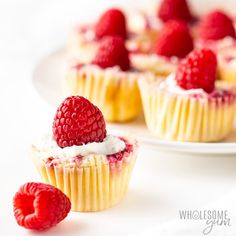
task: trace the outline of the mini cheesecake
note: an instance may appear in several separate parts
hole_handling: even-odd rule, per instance
[[[62,191],[70,198],[73,211],[80,211],[84,212],[91,211],[100,211],[111,207],[119,203],[124,197],[127,191],[130,177],[137,155],[137,142],[133,138],[126,136],[117,136],[106,133],[105,123],[101,111],[86,99],[78,96],[66,98],[58,108],[53,124],[53,133],[45,135],[31,146],[31,156],[38,172],[44,182],[52,185],[58,188]]]
[[[218,52],[225,49],[226,48],[234,46],[236,43],[235,39],[236,37],[235,30],[234,28],[232,19],[227,14],[222,11],[220,11],[216,10],[209,13],[201,18],[198,24],[196,31],[197,33],[195,41],[195,47],[198,48],[208,48],[212,50],[217,54],[218,54]]]
[[[216,59],[214,55],[210,50],[203,49],[194,51],[181,63],[177,70],[176,74],[172,74],[165,80],[151,79],[153,80],[140,80],[139,83],[144,110],[145,118],[148,129],[158,138],[170,140],[192,142],[210,142],[219,141],[227,137],[232,130],[235,116],[236,106],[236,100],[235,87],[227,83],[219,81],[215,84],[216,74]]]
[[[163,28],[160,32],[160,36],[158,38],[156,42],[153,46],[153,51],[147,54],[138,52],[136,53],[131,53],[131,62],[134,68],[139,70],[152,72],[156,75],[161,76],[166,76],[176,71],[177,66],[183,57],[184,58],[193,48],[193,41],[189,31],[188,26],[184,23],[180,21],[169,21]]]

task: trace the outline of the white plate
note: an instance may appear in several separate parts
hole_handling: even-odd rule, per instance
[[[176,151],[192,153],[222,154],[236,154],[236,128],[232,133],[224,142],[212,143],[194,143],[184,142],[166,141],[160,140],[151,135],[147,129],[145,123],[143,117],[141,117],[135,121],[124,124],[109,124],[108,126],[114,130],[121,130],[132,133],[134,135],[141,141],[159,148],[166,149],[170,151]],[[33,82],[34,86],[43,99],[53,106],[57,106],[62,100],[66,96],[63,89],[63,78],[65,62],[66,54],[65,49],[61,49],[57,51],[52,53],[44,58],[39,62],[35,68],[33,75]]]

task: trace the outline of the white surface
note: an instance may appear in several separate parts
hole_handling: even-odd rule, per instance
[[[172,220],[157,227],[153,227],[143,232],[137,234],[133,234],[133,236],[143,236],[143,235],[147,236],[160,235],[170,236],[177,235],[182,236],[197,235],[195,236],[202,235],[215,235],[221,236],[236,235],[236,228],[233,223],[236,222],[236,212],[231,210],[231,214],[227,214],[227,218],[221,226],[221,221],[214,220],[188,220],[184,220],[178,219]],[[212,203],[212,204],[205,206],[199,210],[203,212],[207,209],[214,209],[220,211],[227,209],[235,209],[235,204],[234,204],[236,196],[236,191],[232,193],[225,196],[219,200]],[[198,214],[194,217],[199,218]],[[219,225],[216,225],[218,221]]]
[[[142,142],[156,147],[171,151],[175,151],[192,153],[213,154],[236,154],[236,128],[229,137],[225,140],[221,142],[215,143],[190,143],[184,142],[164,141],[156,138],[150,133],[146,127],[143,117],[131,122],[124,124],[109,124],[109,128],[117,130],[121,130],[132,133],[134,135]],[[32,79],[35,89],[46,102],[56,108],[61,101],[67,96],[64,81],[65,67],[67,62],[66,49],[62,49],[54,52],[49,55],[42,58],[36,66],[34,70]]]
[[[219,236],[236,235],[236,227],[233,225],[236,220],[236,215],[233,210],[233,214],[228,215],[227,220],[223,222],[226,224],[220,225],[221,223],[219,220],[219,225],[217,225],[217,221],[211,220],[210,221],[204,220],[192,220],[188,221],[184,220],[176,219],[169,222],[165,223],[158,227],[153,227],[143,232],[137,234],[133,234],[133,236],[141,236],[146,235],[144,236],[163,235],[168,236],[179,235],[183,236],[196,235],[217,235]],[[235,205],[234,203],[236,195],[236,191],[230,194],[229,194],[217,201],[212,204],[203,207],[200,211],[202,212],[207,209],[215,209],[219,210],[230,209],[235,209]]]
[[[44,132],[50,130],[55,110],[38,96],[31,84],[32,68],[41,56],[45,55],[58,46],[64,41],[68,27],[85,12],[91,15],[94,11],[85,9],[97,8],[107,2],[102,0],[93,5],[89,0],[85,1],[27,0],[8,0],[0,2],[0,28],[1,32],[0,55],[0,78],[1,82],[0,91],[0,126],[1,132],[0,141],[1,145],[0,172],[0,235],[12,236],[37,235],[77,236],[112,235],[135,235],[139,233],[146,236],[146,230],[157,227],[156,231],[150,235],[157,235],[157,230],[163,227],[161,223],[166,223],[170,220],[178,218],[178,209],[198,209],[211,203],[227,194],[233,197],[223,201],[222,207],[228,210],[231,215],[236,213],[235,198],[231,193],[235,188],[236,174],[236,160],[235,155],[214,157],[202,155],[187,155],[153,150],[147,146],[142,145],[127,197],[121,204],[116,207],[103,212],[95,213],[72,213],[60,224],[47,232],[41,233],[30,232],[16,225],[12,212],[12,198],[16,190],[24,183],[30,181],[40,181],[32,164],[28,157],[28,148],[31,142]],[[235,220],[231,228],[222,229],[216,234],[212,231],[211,235],[235,235]],[[165,231],[158,234],[162,236],[166,235],[179,236],[179,232],[172,223]],[[189,236],[201,235],[201,228],[189,228],[187,223],[182,225]],[[223,1],[225,6],[232,1]],[[123,3],[128,1],[118,1]],[[208,0],[207,2],[216,2]]]

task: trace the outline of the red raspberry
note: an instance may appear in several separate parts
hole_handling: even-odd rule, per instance
[[[155,46],[155,50],[156,54],[168,57],[175,56],[181,58],[186,56],[189,52],[193,50],[193,40],[189,32],[189,31],[188,27],[186,23],[180,21],[176,21],[172,20],[172,21],[167,22],[164,27],[160,33],[160,36],[157,41]]]
[[[188,22],[193,20],[193,18],[189,9],[188,4],[186,0],[162,0],[162,2],[160,4],[158,11],[158,16],[161,20],[165,22],[169,20],[182,20]]]
[[[221,11],[213,11],[203,17],[199,25],[198,29],[200,38],[208,40],[216,40],[221,39],[227,36],[230,36],[234,38],[236,37],[235,32],[235,30],[231,18]]]
[[[124,13],[120,10],[115,8],[111,8],[113,9],[108,10],[102,15],[98,21],[95,26],[95,33],[97,38],[100,39],[105,36],[119,36],[125,39],[127,35],[126,24],[126,19]]]
[[[102,142],[106,135],[106,127],[104,119],[102,114],[100,110],[88,100],[86,98],[79,96],[72,96],[65,99],[62,103],[57,110],[54,120],[53,125],[53,132],[54,138],[59,146],[63,148],[66,147],[76,145],[81,145],[85,144],[89,142]]]
[[[47,184],[30,182],[23,185],[15,195],[13,201],[14,214],[18,224],[28,229],[40,230],[44,230],[49,228],[57,224],[65,218],[69,212],[71,208],[71,204],[69,199],[63,192],[56,188]]]
[[[123,39],[119,37],[113,36],[108,36],[103,38],[100,44],[100,46],[94,59],[92,63],[97,65],[101,67],[102,68],[106,68],[115,66],[119,66],[123,71],[129,70],[130,66],[128,51],[125,46],[125,43]]]
[[[176,76],[176,80],[178,85],[183,88],[188,90],[189,89],[196,89],[200,88],[207,92],[207,93],[211,93],[214,89],[214,85],[216,77],[217,66],[217,62],[216,55],[209,49],[198,49],[193,51],[182,61],[177,69]]]

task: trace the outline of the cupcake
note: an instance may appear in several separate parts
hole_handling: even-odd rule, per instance
[[[144,110],[146,123],[150,131],[159,138],[170,140],[192,142],[208,142],[219,141],[227,137],[232,130],[236,107],[236,101],[235,88],[227,83],[220,81],[215,83],[217,67],[217,62],[215,54],[210,49],[196,49],[189,54],[180,64],[177,69],[176,73],[172,74],[165,80],[140,80],[139,83]]]
[[[217,10],[209,13],[200,20],[198,27],[198,36],[194,43],[197,48],[209,48],[215,52],[217,56],[218,60],[218,77],[223,80],[232,82],[236,82],[236,72],[234,64],[236,43],[236,35],[232,19],[227,14],[222,11]]]
[[[123,39],[119,37],[107,36],[101,41],[97,53],[91,63],[83,64],[78,63],[69,67],[66,74],[66,82],[70,95],[82,95],[99,107],[103,113],[106,120],[112,122],[123,122],[131,120],[137,117],[142,109],[140,96],[137,81],[140,77],[145,77],[149,76],[148,73],[140,72],[131,68],[129,58],[128,52],[125,46]]]
[[[209,48],[215,52],[217,54],[219,49],[220,50],[229,47],[235,44],[235,40],[236,36],[235,31],[232,20],[227,14],[222,11],[218,10],[215,10],[202,17],[197,27],[197,37],[195,41],[195,46],[198,48]]]
[[[75,27],[71,34],[69,38],[68,47],[69,56],[76,58],[83,63],[88,63],[93,59],[96,54],[99,47],[99,43],[102,38],[106,36],[117,36],[121,37],[125,40],[127,48],[131,51],[142,51],[144,52],[149,51],[150,46],[156,38],[156,30],[152,30],[148,25],[145,18],[141,19],[145,26],[141,26],[137,29],[134,25],[131,30],[127,30],[127,22],[125,14],[119,9],[115,8],[111,8],[102,14],[95,24],[91,25],[84,25]]]
[[[166,76],[175,71],[177,65],[183,56],[184,57],[189,52],[193,49],[192,36],[189,35],[192,34],[192,29],[195,24],[195,18],[192,14],[187,1],[185,0],[162,0],[158,6],[157,10],[155,14],[146,14],[146,24],[148,29],[154,29],[150,32],[156,31],[156,40],[152,37],[153,40],[149,42],[148,50],[130,50],[131,54],[131,60],[134,67],[139,69],[144,70],[150,71],[157,75]],[[142,45],[146,45],[143,42]]]
[[[157,40],[153,48],[153,52],[148,54],[140,53],[131,53],[131,61],[134,68],[145,71],[149,71],[157,75],[162,76],[166,76],[174,72],[175,72],[177,66],[183,57],[185,57],[193,48],[193,41],[188,28],[187,24],[181,21],[172,20],[166,23],[162,30],[160,31],[160,35]]]
[[[129,137],[109,135],[106,132],[106,125],[102,114],[100,110],[86,99],[79,96],[73,96],[65,99],[57,110],[53,123],[53,130],[52,134],[46,135],[38,142],[32,146],[32,158],[39,174],[44,182],[52,185],[58,188],[66,194],[71,200],[73,211],[100,211],[118,204],[126,194],[131,173],[135,162],[137,150],[137,145],[136,141]]]

